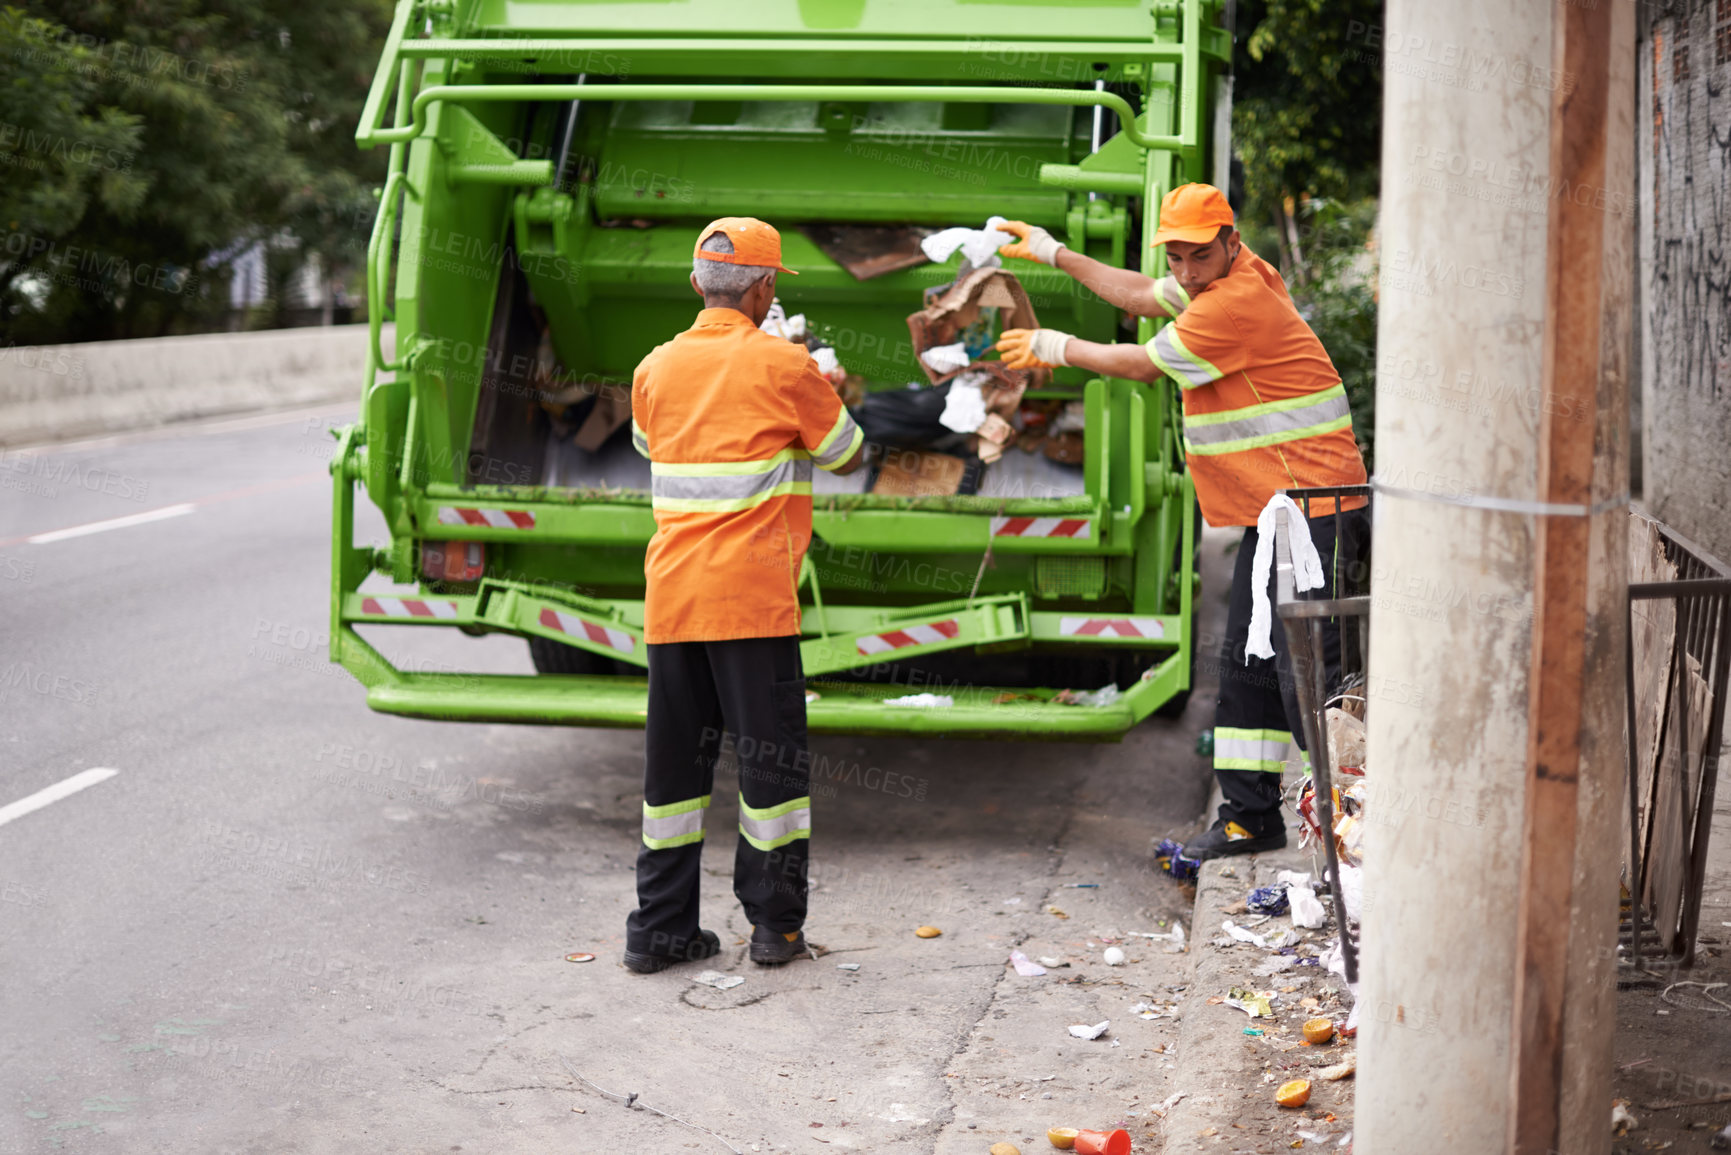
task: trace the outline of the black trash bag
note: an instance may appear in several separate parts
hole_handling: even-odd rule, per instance
[[[891,390],[869,393],[852,412],[868,443],[900,449],[928,449],[943,452],[963,447],[969,435],[954,431],[941,424],[939,419],[946,406],[949,388],[947,384],[936,388]]]

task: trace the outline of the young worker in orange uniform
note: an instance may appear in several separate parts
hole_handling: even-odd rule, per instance
[[[655,533],[647,549],[645,620],[648,666],[645,796],[637,878],[638,907],[628,918],[624,964],[644,974],[718,953],[718,937],[697,925],[703,826],[724,731],[732,740],[740,771],[739,836],[735,853],[734,890],[754,928],[748,953],[757,964],[779,964],[804,955],[810,799],[797,580],[812,531],[812,465],[843,474],[859,467],[864,437],[804,347],[761,332],[782,266],[779,232],[754,218],[722,218],[704,228],[694,248],[692,284],[705,306],[690,329],[652,351],[635,370],[632,397],[634,444],[651,462]]]
[[[1280,771],[1289,739],[1305,743],[1282,628],[1270,630],[1275,658],[1246,657],[1258,515],[1279,489],[1365,484],[1366,473],[1352,430],[1348,398],[1324,347],[1297,311],[1278,272],[1242,245],[1227,198],[1213,186],[1187,183],[1165,196],[1153,245],[1165,245],[1171,275],[1156,280],[1073,253],[1040,228],[1013,221],[1000,227],[1022,239],[1000,251],[1055,266],[1112,303],[1137,316],[1172,318],[1147,345],[1092,343],[1049,329],[1005,331],[997,347],[1011,367],[1076,366],[1093,372],[1146,382],[1172,377],[1183,391],[1183,445],[1201,512],[1210,525],[1247,527],[1237,554],[1221,661],[1213,762],[1224,799],[1214,826],[1186,845],[1185,854],[1204,859],[1282,847],[1287,843],[1280,805]],[[1340,543],[1335,541],[1332,501],[1308,523],[1320,556],[1346,565],[1362,557],[1369,543],[1363,498],[1344,503]],[[1332,682],[1339,669],[1338,624],[1331,618],[1325,626],[1325,662]],[[1334,567],[1325,561],[1325,596],[1333,596]]]

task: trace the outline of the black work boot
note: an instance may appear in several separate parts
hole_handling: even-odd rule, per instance
[[[1184,844],[1183,855],[1202,861],[1231,856],[1256,853],[1284,848],[1288,843],[1283,825],[1272,825],[1267,833],[1256,835],[1236,821],[1217,819],[1209,829],[1194,839]]]
[[[719,953],[720,947],[718,936],[713,931],[699,930],[698,935],[686,941],[683,949],[667,953],[636,952],[628,949],[624,952],[623,961],[626,968],[636,973],[643,974],[655,973],[681,963],[709,958]]]
[[[789,933],[775,932],[763,927],[754,927],[749,948],[750,960],[760,965],[779,965],[810,955],[801,930]]]

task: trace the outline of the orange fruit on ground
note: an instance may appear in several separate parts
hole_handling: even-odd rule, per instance
[[[1302,1028],[1304,1040],[1312,1044],[1325,1044],[1333,1037],[1334,1029],[1331,1019],[1319,1017],[1306,1020]]]
[[[1276,1094],[1277,1105],[1284,1108],[1296,1108],[1304,1106],[1310,1097],[1311,1084],[1308,1080],[1301,1079],[1288,1082],[1279,1087]]]
[[[1048,1128],[1047,1137],[1049,1142],[1054,1148],[1067,1150],[1073,1148],[1079,1129],[1064,1127]]]

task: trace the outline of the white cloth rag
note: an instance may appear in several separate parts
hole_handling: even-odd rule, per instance
[[[999,215],[989,218],[983,230],[960,227],[946,229],[921,240],[922,251],[934,263],[944,263],[959,247],[970,265],[976,268],[987,267],[1000,267],[1002,263],[997,254],[998,249],[1017,240],[1015,236],[997,228],[1007,220]]]
[[[1300,592],[1323,587],[1324,581],[1321,561],[1310,535],[1307,520],[1298,505],[1284,494],[1275,494],[1259,514],[1257,525],[1258,537],[1252,573],[1253,608],[1246,646],[1246,665],[1251,656],[1266,659],[1274,657],[1275,652],[1271,644],[1272,608],[1268,592],[1271,566],[1274,558],[1276,514],[1281,508],[1290,511],[1287,520],[1296,588]]]

